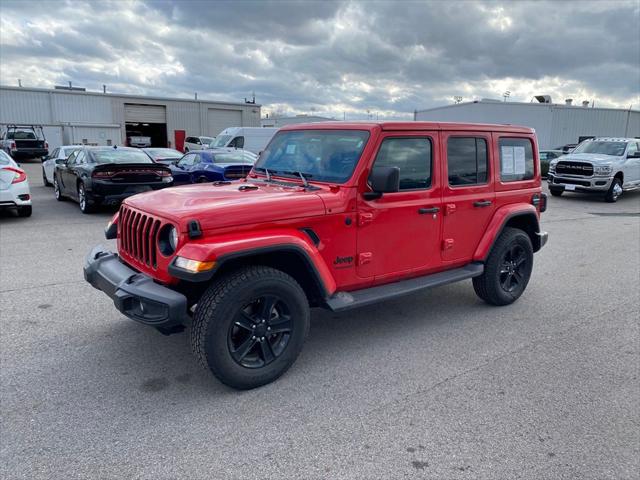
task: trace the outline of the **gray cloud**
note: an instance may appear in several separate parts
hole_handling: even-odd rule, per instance
[[[454,94],[468,99],[499,96],[508,88],[514,100],[528,101],[534,93],[551,93],[557,101],[570,96],[577,100],[598,98],[598,104],[640,108],[640,4],[636,2],[590,2],[587,8],[577,8],[576,2],[329,2],[241,1],[229,2],[169,1],[106,2],[4,1],[0,2],[0,83],[15,85],[19,77],[24,85],[49,86],[69,80],[94,90],[106,83],[111,91],[191,97],[197,91],[200,98],[238,101],[254,92],[266,110],[283,110],[295,113],[314,111],[328,115],[362,118],[368,110],[389,118],[408,118],[413,110],[450,102]]]

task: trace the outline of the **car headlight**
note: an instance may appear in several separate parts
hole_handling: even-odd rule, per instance
[[[549,172],[555,172],[556,164],[558,162],[551,162],[549,165]]]
[[[173,254],[177,250],[178,242],[178,232],[176,228],[172,225],[168,224],[163,227],[160,231],[158,238],[158,247],[161,253],[165,256],[169,256]]]
[[[604,175],[611,174],[613,170],[611,165],[603,165],[601,166],[595,166],[594,169],[594,173],[598,175]]]

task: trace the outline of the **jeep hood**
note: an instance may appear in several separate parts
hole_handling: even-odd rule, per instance
[[[240,181],[223,185],[206,183],[175,187],[140,194],[127,198],[124,203],[129,206],[154,215],[171,220],[180,225],[181,231],[185,231],[187,222],[191,220],[198,220],[202,230],[207,230],[256,223],[261,223],[323,215],[325,211],[324,201],[313,191],[295,186],[290,187],[277,184],[257,183]]]
[[[567,154],[562,156],[558,158],[558,161],[573,161],[588,162],[596,164],[611,164],[609,163],[620,161],[621,157],[614,156],[601,154],[578,153],[576,154]]]

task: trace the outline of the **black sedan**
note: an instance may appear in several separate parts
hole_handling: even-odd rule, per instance
[[[83,147],[73,152],[67,159],[57,159],[54,175],[54,188],[56,199],[60,201],[70,198],[78,202],[83,213],[90,213],[97,205],[116,205],[129,196],[147,191],[160,189],[172,185],[173,181],[170,168],[154,162],[147,154],[136,148],[122,147]]]

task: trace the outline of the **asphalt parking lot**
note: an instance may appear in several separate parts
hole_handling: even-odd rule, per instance
[[[187,334],[165,336],[120,316],[106,296],[82,281],[83,256],[97,243],[112,244],[104,239],[103,229],[112,212],[82,215],[74,202],[55,202],[52,189],[42,186],[39,163],[23,164],[29,175],[35,208],[31,219],[0,216],[0,284],[1,476],[6,479],[39,478],[251,479],[256,478],[319,479],[429,478],[434,479],[633,479],[640,470],[640,193],[624,195],[616,205],[576,194],[551,199],[542,223],[550,235],[549,243],[537,257],[533,277],[523,297],[512,306],[500,308],[486,306],[474,294],[470,280],[344,314],[314,311],[309,341],[292,369],[277,382],[249,392],[230,391],[197,365],[189,351]]]

